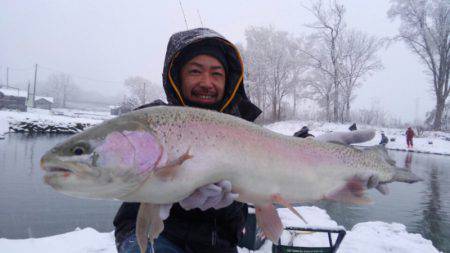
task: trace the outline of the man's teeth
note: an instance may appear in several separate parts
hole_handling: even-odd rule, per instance
[[[214,97],[213,96],[205,95],[198,95],[199,98],[204,99],[213,99]]]

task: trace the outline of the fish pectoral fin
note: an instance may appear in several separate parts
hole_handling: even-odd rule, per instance
[[[273,194],[271,198],[273,202],[281,205],[287,208],[303,221],[306,225],[307,223],[307,222],[293,206],[279,194]]]
[[[149,240],[152,246],[154,241],[163,230],[164,224],[160,216],[160,205],[153,204],[147,203],[141,203],[139,209],[137,217],[136,226],[136,236],[137,240],[141,253],[145,253],[147,249],[147,244]]]
[[[172,161],[170,161],[165,165],[161,167],[156,168],[155,171],[155,175],[160,178],[164,180],[169,180],[173,179],[176,175],[178,170],[180,167],[185,161],[193,158],[193,156],[189,154],[189,148],[185,153],[176,159]]]
[[[324,199],[329,200],[348,203],[357,204],[368,204],[372,202],[371,198],[366,197],[364,193],[365,193],[367,182],[367,180],[360,179],[359,177],[355,176],[346,182],[346,184],[340,188],[324,196]]]
[[[383,184],[378,184],[380,185],[376,186],[376,188],[381,194],[385,195],[389,194],[389,190],[388,186]]]
[[[264,206],[255,206],[255,213],[258,225],[262,230],[265,236],[271,240],[275,244],[277,244],[283,230],[283,226],[279,216],[274,206],[271,203]]]

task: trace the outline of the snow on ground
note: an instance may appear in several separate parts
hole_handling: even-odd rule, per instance
[[[424,239],[421,235],[408,233],[404,225],[396,223],[372,222],[363,222],[355,225],[347,234],[344,238],[338,251],[339,253],[356,252],[363,253],[382,252],[398,252],[419,253],[425,252],[429,253],[440,252],[432,245],[431,241]],[[106,252],[116,252],[113,232],[101,233],[91,228],[78,229],[73,232],[48,237],[13,240],[10,239],[0,238],[0,252],[17,253],[27,252],[40,253],[58,253],[62,252],[69,253]],[[286,244],[291,240],[294,246],[309,246],[324,247],[328,246],[328,235],[323,233],[299,234],[293,236],[285,230],[282,235],[282,244]],[[326,211],[316,207],[306,207],[295,207],[305,218],[309,222],[308,227],[334,228],[339,227],[335,221],[331,220]],[[279,208],[278,212],[285,226],[304,226],[303,222],[286,208]],[[271,253],[272,242],[266,241],[259,251],[250,251],[244,248],[239,248],[239,253],[246,253],[250,252],[261,253]]]
[[[37,121],[41,125],[49,124],[52,125],[63,125],[61,126],[73,125],[77,123],[86,123],[93,125],[100,123],[104,120],[109,119],[115,117],[106,112],[100,112],[88,111],[65,109],[56,109],[48,110],[32,108],[28,108],[27,112],[10,111],[0,110],[0,138],[6,134],[9,130],[9,124],[20,121]]]

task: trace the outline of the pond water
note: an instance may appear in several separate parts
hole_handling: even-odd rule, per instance
[[[43,173],[39,167],[39,159],[49,148],[68,137],[63,135],[47,135],[29,136],[21,134],[10,134],[4,140],[0,140],[0,237],[12,239],[47,236],[72,231],[77,227],[92,227],[102,232],[108,232],[113,230],[112,220],[121,202],[79,199],[66,196],[55,191],[41,181]],[[432,240],[435,247],[445,252],[450,252],[450,180],[450,156],[430,155],[395,151],[389,151],[390,155],[397,163],[398,167],[409,167],[413,172],[422,177],[425,181],[414,184],[393,183],[389,185],[390,195],[384,196],[375,191],[369,191],[369,195],[375,202],[370,205],[351,205],[325,201],[313,204],[327,210],[330,216],[340,224],[350,230],[355,223],[370,221],[398,222],[406,225],[409,232],[420,233],[426,238]]]

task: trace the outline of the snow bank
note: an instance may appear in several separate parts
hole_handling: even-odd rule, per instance
[[[31,252],[36,253],[76,253],[99,252],[116,252],[113,232],[107,233],[100,233],[91,228],[87,228],[83,229],[78,229],[73,232],[47,237],[36,239],[32,238],[30,239],[24,239],[12,240],[1,238],[0,241],[0,252],[17,253]]]
[[[339,253],[356,252],[362,253],[377,252],[398,252],[419,253],[425,252],[429,253],[440,252],[432,245],[431,241],[424,239],[421,235],[408,233],[404,225],[395,223],[390,224],[382,222],[367,222],[356,224],[351,231],[348,231],[338,251]],[[27,252],[40,253],[59,253],[116,252],[113,232],[105,233],[101,233],[91,228],[85,228],[64,234],[36,239],[19,239],[21,240],[0,239],[0,252],[17,253]],[[325,210],[315,207],[306,207],[295,207],[308,222],[308,227],[329,227],[334,228],[339,227],[335,221],[331,220]],[[282,235],[282,244],[292,241],[294,246],[328,246],[328,241],[327,235],[323,233],[299,234],[293,236],[285,230]],[[306,226],[303,222],[286,208],[279,208],[278,212],[285,226]],[[260,250],[252,252],[259,253],[271,253],[272,242],[267,241]],[[251,252],[248,250],[240,247],[239,252],[244,253]]]
[[[0,111],[0,137],[9,131],[9,126],[16,126],[23,122],[33,124],[40,127],[51,126],[51,127],[74,128],[77,124],[88,125],[95,125],[100,123],[104,120],[115,117],[105,112],[99,112],[75,110],[66,109],[46,110],[42,109],[28,108],[28,112],[6,111]]]
[[[374,129],[376,133],[375,137],[368,142],[357,144],[363,146],[370,146],[380,144],[382,130],[389,139],[394,138],[396,141],[390,141],[386,146],[387,149],[426,153],[450,155],[450,133],[448,133],[437,131],[427,131],[423,133],[423,136],[414,137],[414,148],[409,150],[406,146],[406,139],[405,135],[406,129],[387,128],[362,125],[358,125],[358,129]],[[284,121],[266,125],[265,127],[273,131],[283,134],[291,136],[303,126],[308,126],[310,133],[316,136],[329,132],[342,131],[349,131],[348,129],[349,125],[330,123],[311,122],[293,121]]]

